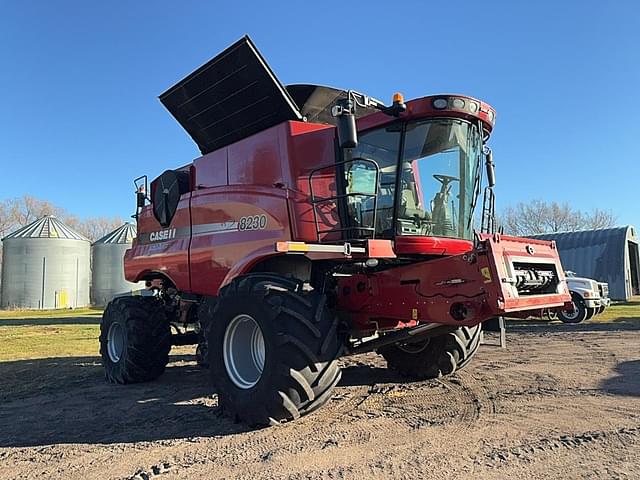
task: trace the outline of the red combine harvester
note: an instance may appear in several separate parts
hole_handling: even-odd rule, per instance
[[[119,384],[153,380],[165,370],[171,345],[197,344],[198,361],[209,366],[221,407],[234,419],[258,426],[296,419],[326,403],[340,379],[339,356],[375,351],[403,376],[427,378],[450,374],[466,365],[479,347],[482,321],[501,315],[522,315],[545,308],[562,308],[571,300],[554,243],[495,234],[492,155],[487,143],[496,115],[488,104],[463,95],[434,95],[406,102],[396,93],[391,107],[360,93],[312,85],[282,86],[247,36],[162,94],[160,100],[196,142],[203,155],[184,167],[164,172],[147,187],[147,177],[136,179],[138,236],[125,258],[126,278],[134,283],[145,279],[152,295],[115,298],[107,307],[101,325],[101,353],[108,380]],[[482,213],[474,214],[486,171]],[[483,233],[474,233],[474,219],[481,223]]]

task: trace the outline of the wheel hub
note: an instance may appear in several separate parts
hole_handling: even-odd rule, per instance
[[[223,342],[223,359],[227,374],[233,383],[241,389],[249,389],[256,385],[260,379],[263,371],[265,360],[265,349],[264,338],[260,327],[252,316],[245,314],[240,314],[232,319],[226,329]]]
[[[573,308],[571,309],[565,310],[564,315],[565,313],[565,317],[571,320],[577,318],[578,314],[578,309],[574,306],[576,305],[572,305]]]
[[[110,325],[107,336],[107,352],[110,360],[115,363],[118,363],[124,351],[125,341],[124,329],[120,323],[115,322]]]

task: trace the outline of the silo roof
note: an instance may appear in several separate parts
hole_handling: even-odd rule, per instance
[[[90,240],[81,234],[69,227],[52,215],[47,215],[11,233],[2,239],[2,241],[13,238],[48,238],[69,239],[86,241],[90,242]]]
[[[131,223],[126,223],[124,224],[95,242],[94,245],[99,244],[126,244],[131,243],[137,234],[136,226]]]

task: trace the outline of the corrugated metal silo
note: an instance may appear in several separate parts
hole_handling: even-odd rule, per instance
[[[92,247],[92,283],[91,300],[93,305],[104,306],[115,296],[126,294],[138,289],[143,288],[142,284],[128,282],[124,276],[123,257],[136,235],[136,227],[130,223],[126,223],[117,229],[95,242]]]
[[[10,234],[3,239],[3,260],[0,308],[22,308],[39,309],[83,307],[89,305],[90,255],[90,242],[87,238],[71,229],[53,216],[46,216]]]

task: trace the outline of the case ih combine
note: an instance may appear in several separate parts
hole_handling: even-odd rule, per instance
[[[101,352],[108,380],[119,384],[153,380],[165,370],[171,345],[197,344],[198,360],[208,365],[222,409],[234,419],[258,426],[295,419],[325,404],[340,379],[339,356],[377,350],[402,376],[427,378],[450,374],[466,365],[479,347],[481,322],[503,314],[522,315],[545,308],[559,308],[571,301],[557,252],[552,242],[503,236],[493,231],[493,164],[487,142],[494,125],[495,111],[487,104],[463,95],[436,95],[405,102],[397,93],[391,106],[356,92],[311,85],[282,86],[246,36],[159,97],[164,105],[196,142],[203,155],[184,167],[163,172],[146,190],[146,176],[138,180],[138,237],[125,257],[126,279],[146,282],[153,295],[116,298],[107,307],[101,325]],[[482,215],[474,214],[486,166],[487,177]],[[479,217],[485,233],[473,233],[475,217]]]

